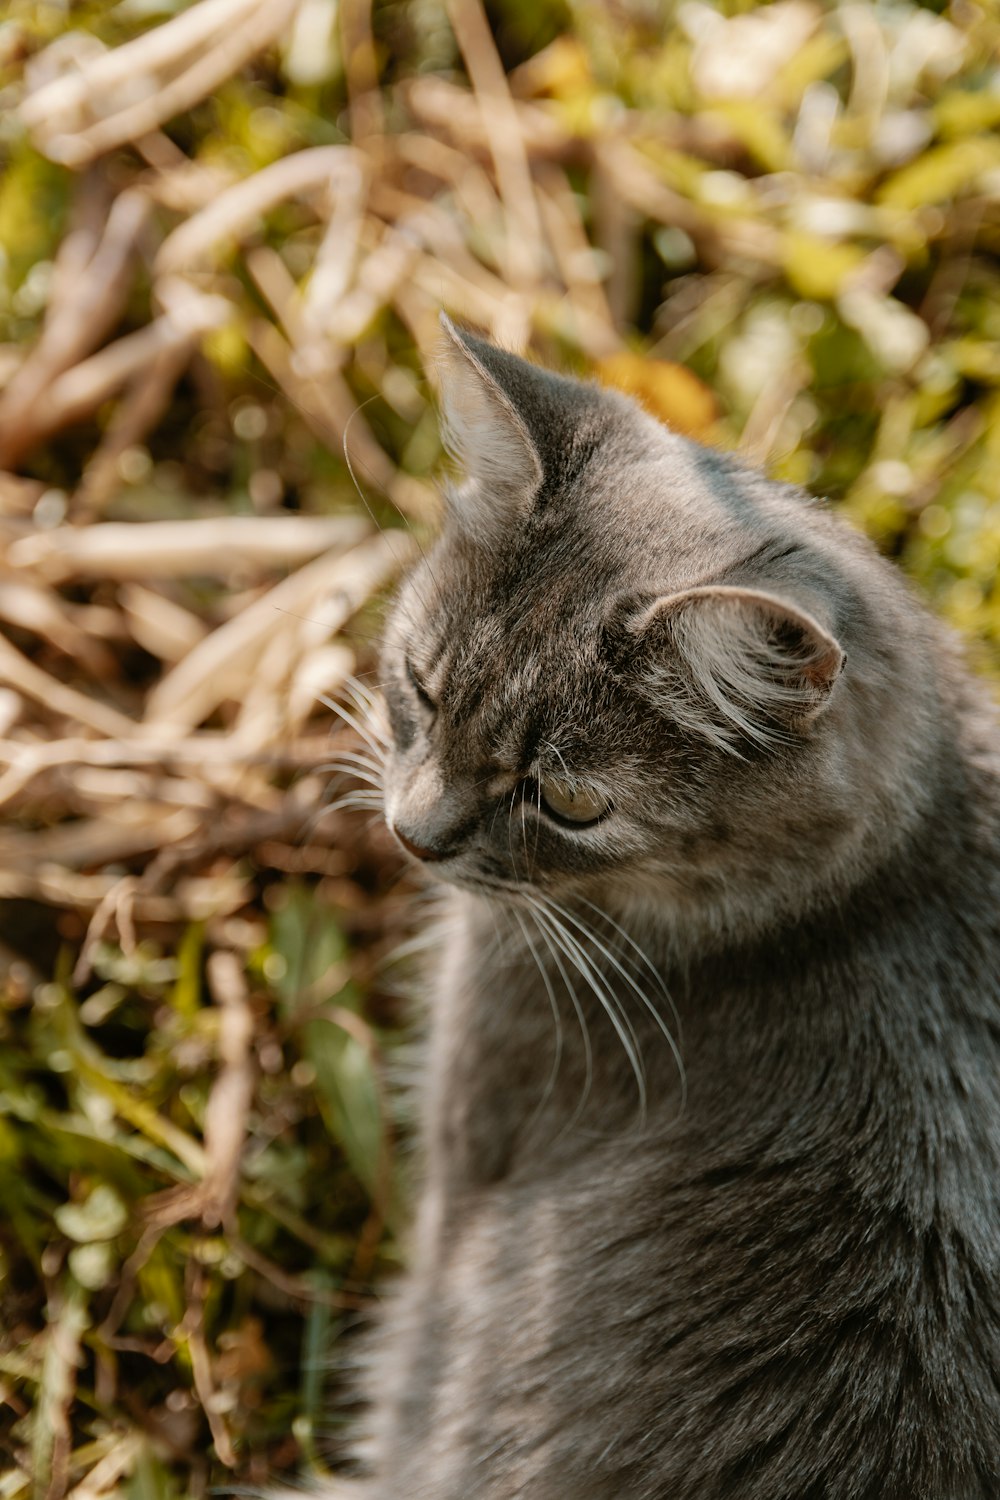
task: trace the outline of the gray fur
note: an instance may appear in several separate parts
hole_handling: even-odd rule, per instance
[[[995,713],[947,634],[870,545],[817,503],[665,430],[623,398],[552,376],[452,329],[446,404],[476,416],[452,425],[457,445],[513,446],[515,483],[499,486],[496,516],[475,451],[461,455],[473,478],[475,523],[463,524],[458,490],[438,544],[403,587],[385,642],[384,673],[393,738],[385,772],[387,819],[451,890],[430,996],[430,1044],[423,1094],[423,1182],[409,1274],[390,1306],[373,1373],[373,1500],[994,1500],[1000,1493],[1000,764]],[[591,826],[559,826],[523,779],[553,777],[612,799],[612,811]]]

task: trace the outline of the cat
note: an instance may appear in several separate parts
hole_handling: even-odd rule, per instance
[[[429,994],[429,1050],[422,1096],[423,1179],[409,1274],[391,1303],[373,1369],[372,1474],[362,1493],[379,1500],[981,1500],[1000,1495],[1000,736],[988,691],[964,670],[956,644],[875,549],[820,503],[668,430],[623,396],[546,372],[445,321],[442,415],[465,479],[446,494],[441,537],[403,584],[384,641],[382,676],[390,731],[384,770],[386,820],[401,844],[450,894]]]

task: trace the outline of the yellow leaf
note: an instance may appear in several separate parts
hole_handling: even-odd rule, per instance
[[[890,177],[879,190],[877,196],[881,203],[910,208],[950,199],[972,185],[981,174],[1000,165],[1000,138],[988,136],[978,136],[934,148]]]
[[[658,176],[671,187],[690,196],[696,196],[708,170],[704,163],[692,155],[669,147],[650,137],[635,139],[645,163],[658,170]]]
[[[719,412],[714,394],[700,379],[682,365],[672,362],[646,358],[631,352],[622,352],[597,362],[595,370],[602,383],[633,396],[653,414],[672,428],[689,436],[705,437]]]
[[[952,138],[972,135],[995,128],[1000,122],[1000,93],[987,90],[970,91],[955,90],[942,94],[933,107],[933,116],[937,131],[940,135]]]
[[[593,77],[587,52],[581,42],[571,35],[563,34],[517,69],[511,80],[513,91],[522,98],[547,96],[563,100],[572,100],[582,92],[590,92],[593,87]]]
[[[716,118],[721,119],[760,166],[771,172],[786,170],[793,165],[790,142],[777,111],[762,106],[758,101],[733,100],[717,104],[704,115],[706,122]]]
[[[849,55],[849,48],[845,39],[831,31],[820,31],[804,44],[774,78],[769,92],[771,105],[790,109],[798,106],[806,89],[816,81],[829,78],[843,63]]]
[[[987,383],[1000,382],[1000,346],[996,342],[982,341],[971,338],[961,338],[946,345],[941,352],[948,358],[958,372],[966,378]]]
[[[840,293],[848,276],[854,271],[864,258],[864,252],[856,245],[833,243],[805,232],[792,231],[785,235],[783,246],[783,267],[788,282],[799,295],[810,300],[830,300]]]

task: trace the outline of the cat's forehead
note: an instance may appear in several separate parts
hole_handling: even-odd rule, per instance
[[[445,535],[403,592],[400,605],[416,651],[443,655],[453,649],[478,660],[501,651],[510,670],[519,662],[527,671],[540,652],[551,646],[558,658],[560,644],[578,651],[584,649],[603,613],[603,602],[611,585],[610,571],[586,545],[580,526],[573,533],[560,536],[553,526],[540,536],[536,530],[511,535],[503,546],[473,550]]]
[[[457,723],[466,723],[483,707],[490,705],[499,716],[529,703],[541,710],[578,699],[582,685],[600,667],[597,627],[585,617],[564,621],[562,628],[554,630],[548,610],[526,609],[515,620],[509,612],[468,613],[452,634],[436,643],[429,664],[433,690],[448,704],[450,717]]]
[[[588,725],[589,738],[594,738],[593,700],[606,670],[600,653],[600,629],[596,619],[584,609],[575,615],[543,592],[514,603],[482,591],[477,600],[465,596],[462,607],[429,613],[405,640],[405,649],[434,701],[440,704],[447,726],[448,755],[457,764],[487,766],[520,772],[539,759],[550,760],[574,746],[582,722]]]

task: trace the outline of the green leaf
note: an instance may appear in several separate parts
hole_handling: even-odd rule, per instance
[[[124,1492],[129,1500],[180,1500],[180,1492],[177,1482],[154,1454],[150,1446],[144,1446],[139,1452],[128,1484]]]
[[[783,243],[783,267],[788,282],[799,295],[811,300],[832,300],[841,292],[848,278],[858,267],[864,258],[862,250],[855,245],[833,242],[799,231],[790,231],[785,235]]]
[[[328,1128],[342,1147],[352,1169],[371,1195],[377,1190],[382,1130],[378,1092],[369,1053],[359,1040],[331,1021],[315,1019],[305,1026],[303,1036],[303,1054],[315,1069],[318,1102]]]
[[[273,981],[286,1015],[291,1015],[305,1002],[317,1003],[342,989],[346,976],[342,968],[347,956],[347,943],[331,911],[317,900],[314,892],[299,884],[290,884],[283,894],[284,899],[272,916],[271,927],[272,947],[283,962],[274,973]],[[326,978],[330,978],[330,989],[324,994],[310,992]]]
[[[201,968],[204,945],[204,923],[194,922],[186,930],[177,949],[177,976],[171,995],[171,1003],[178,1013],[188,1019],[192,1018],[201,1006]]]

